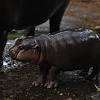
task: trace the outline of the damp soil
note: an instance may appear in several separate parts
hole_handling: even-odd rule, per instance
[[[67,72],[65,76],[61,77],[61,79],[59,79],[59,87],[55,89],[54,88],[50,89],[48,89],[44,87],[34,87],[32,84],[33,81],[37,78],[38,74],[38,68],[37,66],[33,66],[29,64],[25,64],[24,66],[23,64],[23,68],[18,68],[8,71],[10,72],[5,72],[4,74],[0,74],[0,100],[98,100],[100,99],[99,96],[99,93],[98,95],[94,86],[94,82],[89,82],[83,79],[78,77],[79,76],[74,75],[74,73]],[[67,78],[64,77],[67,76]],[[99,99],[97,99],[95,98],[99,98]]]

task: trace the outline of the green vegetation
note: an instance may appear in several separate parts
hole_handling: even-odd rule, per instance
[[[25,34],[21,33],[10,33],[8,36],[9,41],[10,40],[14,40],[13,39],[21,37],[21,36]]]
[[[100,87],[98,87],[95,83],[95,88],[98,90],[96,91],[100,93]]]
[[[23,33],[11,32],[10,34],[9,32],[8,39],[10,40],[14,40],[12,39],[18,38],[25,35],[25,33]],[[35,31],[35,36],[37,36],[43,34],[48,34],[48,32],[44,31]]]

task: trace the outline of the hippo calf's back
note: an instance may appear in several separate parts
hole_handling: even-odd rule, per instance
[[[41,46],[41,53],[45,53],[43,52],[45,51],[46,56],[49,63],[56,65],[83,65],[93,63],[93,60],[97,60],[97,61],[99,60],[92,57],[96,57],[94,56],[96,52],[95,48],[96,50],[97,46],[100,50],[100,47],[99,38],[97,34],[93,32],[85,32],[88,30],[86,30],[82,32],[77,32],[67,31],[63,32],[53,35],[42,35],[36,38],[37,42],[38,40]],[[96,55],[98,58],[100,54],[98,51],[98,55]],[[95,50],[95,53],[94,52]]]

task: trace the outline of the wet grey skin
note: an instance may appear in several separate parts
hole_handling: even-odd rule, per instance
[[[69,31],[63,31],[53,35],[42,35],[35,37],[30,37],[22,39],[17,40],[15,44],[10,50],[12,56],[14,55],[16,56],[14,56],[16,60],[25,61],[29,61],[33,63],[33,64],[37,64],[40,65],[40,71],[41,75],[37,81],[36,81],[32,83],[36,86],[42,84],[48,88],[55,87],[57,86],[58,82],[57,83],[57,78],[58,74],[62,71],[81,70],[87,73],[88,74],[84,75],[85,79],[91,79],[98,76],[99,71],[100,59],[99,61],[100,54],[99,49],[100,51],[100,39],[98,34],[93,31],[88,29],[83,29],[85,30]],[[88,73],[90,67],[93,67],[93,70],[91,74],[89,76]]]

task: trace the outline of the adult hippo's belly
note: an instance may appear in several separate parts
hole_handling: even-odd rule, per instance
[[[35,26],[40,24],[44,22],[48,19],[52,18],[55,13],[59,13],[57,17],[56,15],[56,18],[61,17],[62,17],[62,13],[63,14],[67,4],[70,1],[68,0],[15,0],[7,1],[3,0],[1,1],[0,2],[0,27],[1,25],[0,29],[16,28],[19,29],[26,28],[26,27],[31,25]]]
[[[22,29],[26,28],[30,26],[32,26],[32,28],[28,30],[31,31],[26,35],[33,35],[35,29],[35,25],[36,26],[44,22],[49,19],[50,21],[50,33],[55,32],[59,30],[60,23],[64,12],[70,0],[9,0],[11,1],[5,0],[0,0],[0,68],[2,65],[2,57],[4,49],[7,39],[7,35],[8,31],[11,31],[13,29]]]

